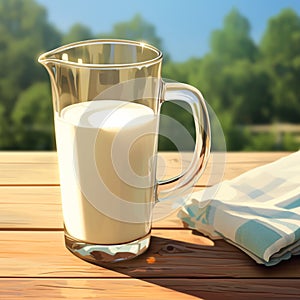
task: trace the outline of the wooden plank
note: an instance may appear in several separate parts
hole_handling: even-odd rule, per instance
[[[277,152],[229,152],[221,153],[215,152],[210,154],[210,156],[213,155],[220,155],[225,156],[226,162],[230,163],[235,162],[235,163],[248,162],[246,163],[253,162],[258,162],[267,163],[275,160],[287,155],[291,153],[292,152],[284,151],[279,151]],[[171,160],[177,161],[181,155],[175,152],[159,152],[159,156],[160,155],[164,158]],[[189,158],[190,153],[187,153],[183,152],[182,157],[185,158]]]
[[[48,164],[52,163],[57,164],[57,152],[55,151],[0,151],[0,164],[5,163],[48,163]],[[226,162],[260,162],[267,163],[289,154],[291,152],[229,152],[225,153]],[[176,161],[180,155],[175,152],[159,152],[159,156],[165,157],[169,160],[173,160]]]
[[[288,155],[292,153],[287,151],[282,151],[280,152],[228,152],[225,154],[227,163],[239,163],[243,162],[250,163],[261,163],[266,164]]]
[[[7,229],[44,229],[63,230],[63,221],[60,194],[60,187],[56,186],[37,187],[27,186],[19,186],[15,187],[11,186],[2,186],[0,189],[0,230]],[[173,208],[171,211],[169,206],[165,207],[163,204],[157,204],[154,209],[154,219],[153,228],[183,228],[182,222],[176,217],[176,212]]]
[[[0,299],[40,298],[63,299],[67,298],[78,299],[88,298],[103,299],[230,299],[234,298],[251,299],[299,299],[300,285],[300,271],[295,267],[300,261],[300,257],[295,257],[272,268],[268,268],[257,264],[239,250],[223,241],[214,241],[186,229],[182,229],[174,214],[164,220],[160,220],[153,225],[157,228],[170,228],[168,229],[154,229],[152,233],[152,241],[149,251],[132,261],[101,267],[84,262],[71,254],[64,246],[61,217],[59,186],[42,186],[46,185],[59,185],[58,178],[48,172],[58,172],[55,153],[42,153],[35,155],[27,152],[23,159],[20,154],[8,153],[7,157],[0,155],[0,194],[0,278]],[[227,160],[225,178],[238,175],[246,170],[272,161],[288,153],[261,153],[253,155],[229,153]],[[170,156],[171,168],[170,175],[180,168],[173,156]],[[9,178],[10,174],[16,177]]]
[[[243,173],[252,169],[272,162],[282,157],[287,156],[290,152],[231,152],[227,153],[212,153],[209,161],[203,174],[196,183],[197,186],[209,186],[218,183],[223,180],[230,180]],[[161,154],[161,159],[158,160],[160,164],[158,170],[159,178],[162,179],[170,178],[178,175],[188,167],[191,161],[191,154],[187,153],[179,154],[170,152],[170,153],[165,152]]]
[[[213,241],[200,235],[195,235],[189,230],[152,230],[152,240],[149,250],[141,256],[130,261],[99,267],[83,261],[70,253],[64,246],[63,232],[49,232],[37,231],[31,232],[5,231],[0,232],[0,277],[47,277],[56,278],[60,277],[83,278],[107,277],[162,278],[180,278],[184,277],[193,278],[285,278],[300,279],[300,269],[295,267],[300,261],[300,257],[295,257],[276,266],[268,268],[257,264],[245,254],[233,246],[223,241]]]
[[[36,153],[32,152],[27,153],[21,152],[9,153],[3,151],[0,155],[0,185],[59,185],[59,175],[55,152]],[[260,166],[273,161],[288,154],[287,152],[273,153],[253,153],[230,153],[226,154],[226,164],[222,162],[223,158],[215,159],[213,155],[207,168],[197,184],[202,186],[214,184],[225,179],[231,179],[255,167]],[[181,173],[188,165],[190,161],[186,158],[182,164],[180,160],[180,155],[172,153],[163,153],[162,156],[165,159],[159,159],[158,176],[159,179],[173,177]]]
[[[55,186],[53,187],[34,187],[28,186],[24,187],[2,186],[0,189],[0,229],[9,229],[7,228],[24,229],[26,228],[31,229],[62,229],[63,227],[60,193],[60,187]]]
[[[60,201],[60,193],[59,186],[2,186],[0,189],[0,229],[15,228],[33,228],[62,229],[62,217]],[[159,204],[155,206],[154,215],[154,222],[153,226],[157,228],[167,227],[172,228],[178,228],[182,227],[181,223],[176,217],[176,213],[172,213],[169,217],[171,211],[169,208],[165,209],[163,204]],[[258,164],[255,162],[245,164],[234,162],[235,159],[232,153],[230,153],[231,163],[227,165],[226,178],[231,178],[240,174],[243,169],[249,169]],[[54,173],[49,172],[49,168],[43,169],[43,165],[39,163],[30,164],[34,159],[32,155],[24,155],[28,162],[22,166],[28,167],[24,174],[24,179],[29,180],[37,180],[32,177],[29,170],[32,166],[39,167],[41,172],[49,178]],[[169,161],[173,161],[174,157],[169,153],[165,153]],[[40,153],[38,160],[48,158],[44,153]],[[264,161],[269,157],[264,153],[260,153],[259,156],[264,157]],[[54,153],[49,153],[49,156],[53,158]],[[0,170],[3,170],[3,165],[0,164]],[[275,153],[277,158],[278,155],[284,155],[283,153],[279,154]],[[19,166],[19,164],[13,164],[10,166]],[[13,174],[18,174],[15,168]],[[52,166],[57,166],[53,162]],[[237,155],[242,156],[239,152]],[[242,157],[246,157],[243,153]],[[160,215],[165,218],[159,217]]]
[[[16,186],[20,185],[22,186],[26,185],[31,186],[53,185],[57,186],[60,184],[59,177],[58,168],[56,164],[37,163],[20,163],[16,164],[14,163],[8,164],[0,164],[0,186],[9,185]],[[215,184],[226,179],[231,179],[253,168],[263,165],[262,161],[261,163],[249,163],[233,164],[227,163],[226,165],[214,166],[214,172],[211,171],[211,165],[208,165],[204,173],[196,184],[202,186]],[[174,163],[173,164],[172,168],[168,168],[164,173],[163,179],[175,177],[182,169]]]
[[[106,299],[110,300],[123,298],[128,299],[212,299],[247,299],[299,299],[300,291],[299,281],[286,279],[252,279],[248,280],[232,279],[146,279],[140,280],[132,278],[116,279],[74,279],[70,278],[58,279],[23,279],[16,278],[12,279],[0,279],[0,295],[1,299],[27,299],[38,298],[43,299],[47,298],[56,299]]]
[[[65,276],[76,277],[98,277],[96,276],[118,277],[118,273],[106,269],[94,266],[83,261],[72,255],[64,246],[63,232],[51,232],[41,231],[27,232],[9,231],[7,232],[0,232],[0,263],[1,267],[0,272],[0,277],[61,277]]]
[[[0,151],[0,164],[9,163],[7,164],[14,163],[12,164],[21,163],[26,163],[30,164],[35,163],[37,164],[42,163],[53,164],[57,164],[57,152],[55,151]]]
[[[239,299],[299,299],[299,295],[300,289],[299,280],[279,279],[222,279],[224,278],[210,279],[206,278],[196,279],[191,278],[187,279],[167,279],[164,278],[160,279],[144,279],[145,281],[154,283],[187,294],[196,296],[200,299],[226,300]]]
[[[176,290],[153,283],[136,279],[67,279],[35,279],[29,280],[15,279],[11,280],[3,279],[0,280],[0,295],[1,299],[29,299],[36,298],[45,299],[45,297],[53,299],[105,299],[109,300],[118,299],[147,299],[151,300],[156,299],[181,299],[185,300],[192,299],[197,299],[196,297]]]
[[[0,165],[0,185],[10,185],[14,186],[19,185],[59,185],[59,177],[57,164],[37,163],[5,163]]]

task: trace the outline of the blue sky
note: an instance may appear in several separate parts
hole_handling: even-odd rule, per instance
[[[300,16],[300,0],[188,0],[114,0],[37,0],[37,2],[43,5],[47,8],[49,21],[54,24],[60,30],[65,32],[75,23],[79,22],[89,27],[95,34],[100,33],[106,33],[111,31],[114,24],[121,21],[129,21],[135,14],[140,13],[145,20],[156,27],[157,35],[162,38],[164,48],[171,56],[174,61],[183,61],[192,56],[200,57],[209,51],[209,42],[211,31],[222,28],[224,18],[230,11],[234,7],[238,9],[249,21],[251,25],[251,35],[256,42],[258,42],[266,28],[267,24],[269,18],[278,14],[284,8],[292,8]]]

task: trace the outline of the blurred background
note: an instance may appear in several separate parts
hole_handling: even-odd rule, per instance
[[[87,0],[0,0],[0,150],[55,150],[51,95],[48,76],[42,66],[37,63],[38,55],[63,44],[75,41],[94,38],[119,38],[145,41],[161,49],[164,53],[163,77],[194,85],[200,90],[220,121],[226,139],[227,151],[299,150],[300,143],[300,0],[263,0],[241,1],[163,0],[141,1],[135,0],[119,1]],[[162,108],[183,123],[193,133],[193,122],[188,112],[177,105]],[[173,145],[161,138],[160,143],[160,150],[173,150]]]

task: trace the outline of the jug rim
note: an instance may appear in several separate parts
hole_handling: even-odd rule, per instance
[[[63,64],[75,67],[97,68],[101,69],[122,68],[128,68],[140,66],[148,66],[156,63],[162,60],[163,56],[162,52],[157,48],[147,43],[142,41],[138,41],[122,39],[89,39],[70,43],[56,48],[52,50],[46,52],[40,55],[37,61],[42,64],[53,63]],[[154,58],[138,62],[122,63],[85,63],[65,60],[53,57],[53,55],[57,54],[70,49],[94,44],[118,44],[131,45],[148,49],[157,54]]]

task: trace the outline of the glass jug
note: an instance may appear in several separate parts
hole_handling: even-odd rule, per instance
[[[83,259],[98,264],[121,261],[132,258],[142,253],[148,248],[150,241],[151,221],[154,204],[159,200],[180,197],[197,180],[204,170],[210,151],[210,127],[207,109],[201,93],[194,87],[180,83],[166,83],[161,79],[162,53],[154,47],[140,42],[120,40],[90,40],[70,44],[43,54],[39,58],[39,62],[45,66],[50,76],[54,110],[55,132],[58,155],[65,240],[66,247],[74,254]],[[162,181],[156,180],[157,146],[160,110],[163,102],[175,99],[185,101],[190,105],[194,119],[196,135],[195,148],[192,161],[187,171],[177,177]],[[175,181],[177,185],[161,193],[158,192],[158,186]]]

